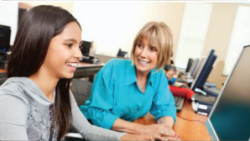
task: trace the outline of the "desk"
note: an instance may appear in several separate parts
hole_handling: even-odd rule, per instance
[[[4,69],[0,69],[0,80],[2,78],[6,78],[7,77],[6,70]],[[4,82],[4,81],[3,80],[3,82]]]
[[[89,81],[92,82],[93,82],[95,74],[105,65],[101,64],[92,64],[81,62],[78,65],[78,66],[74,74],[74,78],[78,78],[89,77]]]
[[[81,62],[80,62],[77,69],[74,74],[74,78],[78,78],[89,77],[89,81],[92,82],[93,82],[95,74],[103,67],[103,64],[92,64]],[[4,69],[0,69],[0,78],[2,75],[2,77],[6,74],[6,70]]]
[[[211,140],[211,139],[205,125],[205,122],[207,118],[207,116],[199,115],[197,114],[192,110],[191,103],[190,103],[186,101],[183,108],[181,112],[177,113],[177,121],[175,125],[174,126],[174,130],[181,138],[181,140]],[[147,125],[150,124],[154,124],[155,122],[154,118],[149,112],[146,116],[135,120],[135,121],[133,122]],[[192,120],[198,120],[202,122],[193,121],[190,121],[182,119],[181,117]]]

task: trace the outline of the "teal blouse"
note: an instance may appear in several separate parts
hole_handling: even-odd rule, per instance
[[[137,83],[135,67],[130,60],[125,60],[113,59],[108,62],[97,74],[93,84],[91,94],[87,101],[79,108],[88,120],[89,118],[93,124],[105,128],[110,129],[114,123],[117,118],[120,118],[127,121],[132,121],[145,115],[150,111],[153,116],[154,114],[156,122],[160,117],[167,116],[173,117],[176,122],[176,111],[174,99],[169,89],[168,82],[163,70],[157,71],[154,68],[149,74],[147,83],[145,93],[143,93]]]

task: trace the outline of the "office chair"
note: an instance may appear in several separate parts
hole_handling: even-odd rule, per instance
[[[0,85],[1,85],[8,79],[6,73],[0,73]]]
[[[75,78],[74,79],[73,77],[72,82],[71,88],[70,88],[75,98],[76,102],[79,108],[82,104],[83,106],[86,100],[87,100],[91,93],[91,91],[92,83],[88,81]],[[65,138],[65,140],[84,140],[83,138],[79,138],[71,137],[66,135]],[[71,125],[69,132],[70,133],[78,133],[76,129]]]
[[[72,92],[73,93],[76,100],[78,106],[81,107],[79,106],[84,105],[85,101],[87,100],[90,95],[91,91],[92,83],[88,81],[75,78],[72,79],[72,84],[71,88]]]

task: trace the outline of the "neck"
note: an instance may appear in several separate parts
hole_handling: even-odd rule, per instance
[[[51,103],[53,100],[53,94],[57,84],[59,80],[60,79],[49,75],[47,75],[51,73],[46,73],[46,71],[42,71],[40,68],[36,73],[28,77],[30,79],[38,86],[49,100]]]
[[[136,69],[136,74],[137,80],[143,80],[147,79],[149,72],[141,72],[137,70]]]
[[[136,71],[137,83],[139,86],[142,92],[144,93],[146,89],[146,85],[148,77],[149,71],[148,73],[140,72],[137,70]]]

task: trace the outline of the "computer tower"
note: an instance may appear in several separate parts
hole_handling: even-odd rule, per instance
[[[8,51],[10,46],[10,40],[11,30],[9,26],[1,25],[0,26],[0,52],[4,52],[4,53]]]

